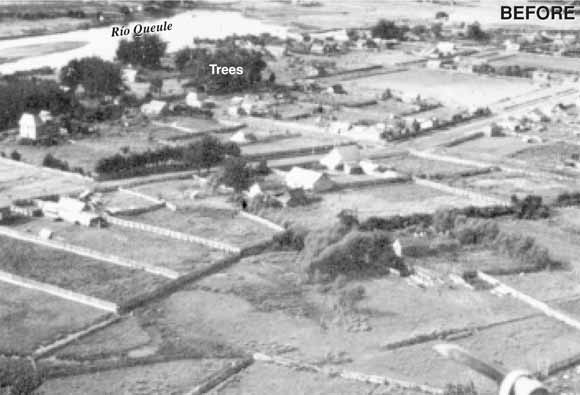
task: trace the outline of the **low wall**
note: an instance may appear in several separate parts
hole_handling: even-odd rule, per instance
[[[106,215],[106,220],[110,223],[115,225],[132,229],[135,229],[160,235],[187,242],[199,244],[212,248],[236,254],[240,253],[240,248],[227,244],[204,238],[172,230],[143,223],[125,220],[112,216]]]
[[[265,226],[277,232],[282,232],[286,230],[281,226],[273,222],[259,216],[249,213],[245,211],[241,211],[240,210],[239,215],[250,220]]]
[[[61,250],[112,264],[145,271],[157,275],[172,279],[176,279],[180,276],[176,271],[144,263],[123,259],[117,256],[102,253],[82,247],[52,240],[46,240],[31,234],[24,233],[5,227],[0,226],[0,234],[5,236],[32,243],[46,247]]]
[[[119,306],[114,303],[68,290],[52,285],[43,283],[3,271],[0,271],[0,281],[12,284],[18,286],[42,292],[68,300],[89,306],[94,308],[111,312],[117,312]]]

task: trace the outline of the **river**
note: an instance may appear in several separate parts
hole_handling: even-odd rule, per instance
[[[73,59],[89,56],[98,56],[107,60],[113,60],[121,37],[111,37],[112,27],[108,26],[84,30],[80,30],[63,33],[14,39],[10,40],[0,41],[0,54],[28,47],[33,48],[43,44],[49,47],[66,43],[83,42],[83,45],[74,49],[48,53],[38,56],[33,53],[6,63],[0,64],[0,73],[6,74],[18,71],[23,71],[46,66],[58,68],[64,65]],[[172,30],[160,33],[161,38],[168,43],[168,51],[175,51],[184,47],[192,45],[194,38],[221,38],[234,34],[254,34],[269,33],[276,36],[285,37],[291,35],[286,28],[246,17],[239,12],[194,10],[181,13],[171,17],[154,21],[139,22],[135,21],[127,25],[132,31],[133,26],[139,23],[146,25],[161,23],[165,20],[173,25]]]

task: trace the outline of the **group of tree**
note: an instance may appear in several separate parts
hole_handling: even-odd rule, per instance
[[[73,99],[59,88],[58,84],[52,81],[22,78],[15,78],[11,79],[6,79],[0,83],[0,130],[2,130],[16,126],[19,119],[24,112],[38,113],[41,110],[48,110],[52,113],[60,113],[69,110],[72,106]]]
[[[208,92],[219,93],[231,93],[253,88],[262,82],[262,72],[266,69],[267,65],[261,52],[238,47],[234,42],[229,41],[223,46],[219,46],[215,52],[202,48],[185,48],[177,52],[175,58],[175,63],[178,70],[190,77],[192,84],[205,87]],[[212,74],[209,64],[215,64],[226,67],[242,67],[243,74]],[[269,82],[274,82],[273,73]]]
[[[116,96],[121,93],[123,85],[120,66],[112,62],[106,61],[98,57],[87,57],[80,59],[74,59],[61,69],[60,74],[60,79],[63,84],[69,87],[74,91],[81,84],[87,95],[93,97],[99,97],[105,95]]]
[[[410,29],[407,25],[397,25],[395,22],[384,19],[380,19],[371,29],[371,34],[373,38],[390,39],[394,39],[403,40],[405,35]]]
[[[203,169],[209,170],[212,167],[221,164],[226,158],[240,155],[240,150],[237,144],[231,142],[223,143],[218,139],[212,136],[208,135],[201,139],[184,147],[177,147],[165,146],[156,150],[148,150],[144,152],[132,152],[127,150],[109,157],[105,157],[98,160],[95,166],[95,172],[106,175],[127,174],[139,174],[145,172],[149,169],[153,171],[158,168],[174,165],[179,167],[201,171]]]
[[[487,32],[483,30],[481,26],[478,22],[474,22],[474,23],[467,26],[466,34],[466,38],[477,41],[485,41],[489,40],[490,36]]]
[[[134,36],[132,40],[121,40],[121,41],[116,52],[116,57],[121,63],[153,69],[157,69],[161,67],[161,58],[165,55],[167,48],[167,43],[161,40],[158,35],[147,34],[142,36]]]

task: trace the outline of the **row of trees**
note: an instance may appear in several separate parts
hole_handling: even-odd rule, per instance
[[[209,135],[185,147],[175,147],[165,146],[156,150],[150,150],[138,153],[128,152],[123,154],[119,153],[112,156],[99,159],[95,166],[95,172],[106,175],[127,174],[131,175],[136,174],[140,174],[149,169],[153,169],[172,165],[181,166],[185,168],[199,170],[204,169],[208,170],[212,167],[222,163],[226,157],[235,157],[240,155],[240,150],[236,143],[229,142],[224,144],[218,139]]]

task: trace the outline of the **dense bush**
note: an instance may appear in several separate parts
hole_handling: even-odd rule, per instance
[[[533,195],[528,195],[523,199],[519,199],[514,194],[511,198],[512,206],[515,212],[514,214],[516,218],[521,219],[535,219],[546,218],[550,216],[550,211],[548,207],[543,204],[542,197]]]
[[[313,260],[308,263],[305,269],[306,274],[312,279],[325,282],[334,280],[338,275],[344,275],[350,278],[356,278],[385,275],[389,273],[389,268],[400,270],[402,274],[406,274],[407,270],[401,258],[396,255],[392,247],[392,241],[388,232],[364,232],[353,230],[346,234],[342,239],[335,243],[331,243],[320,251]],[[318,248],[323,246],[317,244]]]
[[[477,392],[473,383],[468,384],[470,385],[454,384],[449,384],[445,387],[444,394],[445,395],[477,395]]]
[[[283,232],[276,234],[273,238],[274,244],[276,248],[283,250],[289,249],[299,251],[303,250],[305,243],[305,239],[308,233],[307,229],[300,227],[290,227]]]
[[[121,93],[123,84],[120,67],[115,63],[107,61],[95,56],[96,57],[87,57],[80,59],[73,59],[60,70],[60,79],[63,84],[75,90],[77,86],[82,85],[88,95],[94,97],[104,95],[108,95],[115,96]]]

